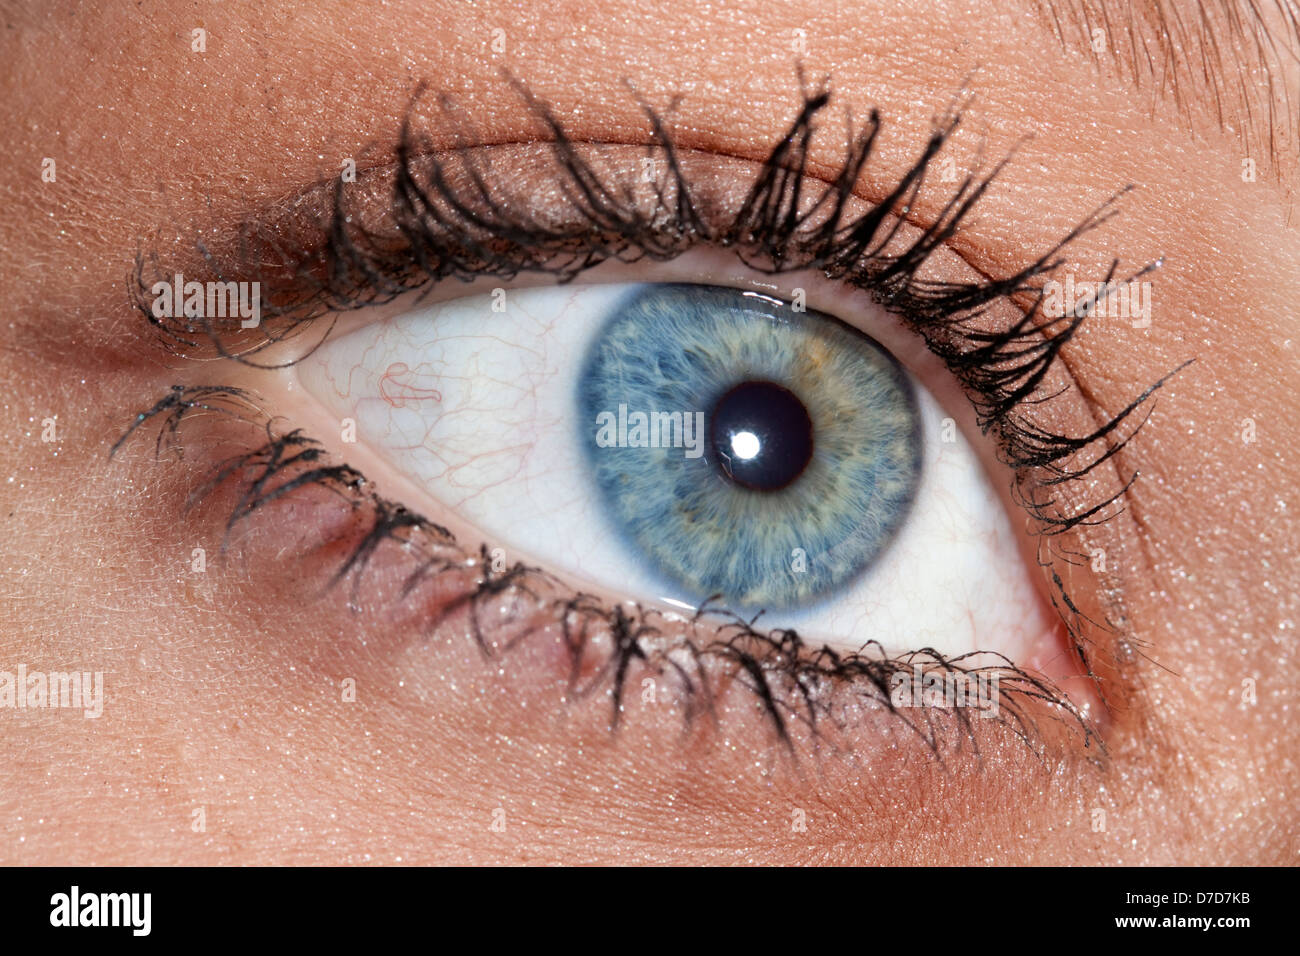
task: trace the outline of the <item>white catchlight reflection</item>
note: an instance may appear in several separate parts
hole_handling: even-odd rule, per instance
[[[736,457],[742,460],[751,460],[757,456],[762,448],[758,436],[749,431],[742,431],[731,435],[731,448]]]

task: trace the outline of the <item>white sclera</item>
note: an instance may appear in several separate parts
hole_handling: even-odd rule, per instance
[[[490,294],[462,297],[375,323],[329,342],[296,366],[303,387],[337,417],[356,419],[358,439],[425,490],[443,508],[479,530],[486,540],[581,586],[584,581],[632,600],[690,607],[690,598],[664,582],[606,517],[588,467],[582,428],[596,429],[596,423],[578,423],[574,388],[590,343],[629,288],[626,284],[527,289],[507,292],[504,312]],[[896,652],[929,647],[950,656],[978,651],[998,651],[1014,661],[1024,659],[1051,625],[1031,582],[1007,514],[974,451],[956,427],[943,428],[944,413],[922,384],[915,383],[922,420],[922,478],[915,502],[899,533],[865,575],[812,607],[764,617],[767,626],[796,626],[804,636],[853,650],[872,639]],[[437,521],[439,511],[416,502],[406,503]]]

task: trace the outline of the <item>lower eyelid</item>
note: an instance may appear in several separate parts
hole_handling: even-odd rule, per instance
[[[1028,735],[1035,746],[1048,739],[1085,739],[1084,726],[1058,707],[1042,705],[1045,689],[1009,673],[1006,719],[971,725],[957,713],[926,714],[919,724],[898,718],[862,671],[801,665],[802,679],[820,702],[814,707],[793,682],[793,647],[782,633],[770,637],[732,621],[724,626],[638,614],[633,607],[579,598],[545,573],[517,571],[510,565],[488,574],[492,554],[467,552],[436,530],[395,537],[372,554],[360,580],[349,576],[321,592],[375,523],[365,516],[369,490],[354,498],[318,485],[308,485],[253,511],[233,528],[228,558],[265,585],[264,592],[297,602],[343,645],[366,644],[368,660],[387,660],[392,673],[404,673],[417,684],[455,672],[465,682],[508,676],[515,693],[604,727],[636,719],[658,727],[670,715],[678,730],[695,726],[698,734],[747,726],[763,740],[786,742],[797,750],[876,751],[886,740],[928,752],[976,734]],[[248,489],[238,477],[217,490],[190,516],[217,537],[231,507]],[[239,445],[232,420],[209,420],[202,435],[196,420],[181,424],[191,435],[187,447],[223,448],[223,456]],[[446,559],[451,568],[422,576],[409,594],[403,592],[423,558]],[[183,466],[195,482],[223,459],[191,454]],[[649,625],[640,646],[650,655],[626,654],[629,636]],[[242,433],[246,446],[267,435],[260,420]],[[611,682],[622,670],[622,709],[617,708]],[[574,656],[574,636],[588,626],[584,653]],[[484,578],[507,583],[515,573],[518,587],[484,587]],[[636,703],[644,691],[658,701],[649,711]],[[1062,715],[1076,727],[1061,738],[1057,729]],[[569,636],[561,625],[560,608],[568,608]],[[668,642],[677,649],[664,657],[654,651]],[[399,543],[405,537],[413,542],[414,550]]]

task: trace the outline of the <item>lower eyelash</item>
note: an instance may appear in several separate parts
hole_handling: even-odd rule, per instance
[[[422,625],[428,633],[459,613],[464,615],[476,645],[488,658],[504,655],[558,620],[569,662],[569,698],[582,699],[607,689],[611,703],[610,728],[618,729],[634,665],[671,684],[688,728],[705,716],[717,723],[717,688],[739,686],[754,696],[780,742],[794,754],[796,737],[806,737],[819,749],[845,728],[844,706],[879,708],[902,721],[936,757],[967,742],[978,755],[978,721],[964,707],[899,709],[890,697],[895,674],[996,675],[999,708],[993,721],[1038,754],[1043,747],[1042,719],[1057,722],[1105,750],[1088,719],[1055,687],[1013,665],[972,667],[928,649],[888,658],[874,641],[855,654],[808,646],[794,629],[761,630],[756,623],[708,603],[694,614],[683,634],[667,637],[664,617],[655,610],[603,603],[593,596],[569,590],[548,572],[519,563],[497,569],[486,543],[475,553],[465,550],[447,529],[378,494],[358,470],[330,459],[323,446],[297,429],[277,432],[249,392],[235,387],[174,385],[156,404],[141,412],[111,448],[112,457],[143,427],[156,427],[155,453],[180,452],[180,426],[204,412],[247,427],[255,438],[242,440],[247,450],[220,460],[192,489],[185,508],[194,509],[224,489],[235,499],[224,520],[223,554],[236,528],[267,508],[311,487],[337,494],[352,513],[332,544],[347,544],[328,582],[331,589],[351,579],[353,605],[364,574],[382,548],[392,548],[411,560],[399,597],[421,607],[420,588],[435,584],[442,595]],[[487,612],[512,608],[509,636],[495,640],[482,623]]]

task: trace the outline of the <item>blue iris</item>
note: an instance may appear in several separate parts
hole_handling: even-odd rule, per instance
[[[831,595],[870,567],[903,522],[919,482],[921,423],[910,381],[894,359],[874,341],[825,314],[794,311],[789,305],[760,295],[710,285],[641,285],[620,302],[591,345],[577,384],[578,419],[601,502],[631,547],[676,591],[697,602],[718,593],[733,607],[776,611],[806,605]]]

